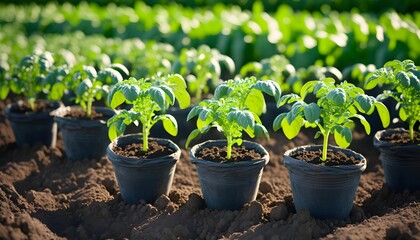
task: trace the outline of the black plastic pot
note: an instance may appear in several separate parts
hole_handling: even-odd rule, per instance
[[[110,142],[108,135],[108,128],[105,120],[97,120],[75,119],[64,117],[71,109],[78,108],[74,106],[72,107],[64,107],[57,110],[56,113],[55,119],[62,133],[64,143],[64,147],[68,160],[73,161],[77,161],[87,159],[99,159],[105,155],[107,146]],[[109,118],[115,115],[115,111],[109,108],[103,107],[93,107],[97,113],[102,113],[104,116]]]
[[[321,145],[313,146],[306,145],[286,151],[284,155],[284,163],[288,170],[289,174],[295,207],[298,212],[304,209],[308,209],[313,217],[321,219],[344,219],[348,217],[351,211],[356,190],[359,183],[361,174],[366,169],[366,159],[361,155],[353,151],[333,146],[327,147],[335,151],[341,151],[348,156],[353,156],[361,161],[358,165],[351,165],[327,166],[313,164],[290,157],[295,152],[305,149],[308,151],[322,149]]]
[[[7,106],[5,110],[5,114],[7,118],[10,122],[16,141],[16,146],[21,146],[26,144],[33,145],[37,143],[41,143],[48,146],[55,142],[56,136],[56,126],[54,129],[54,118],[52,114],[52,111],[60,107],[61,103],[57,101],[51,102],[54,109],[50,111],[29,113],[23,114],[18,112],[14,109],[18,109],[19,103],[14,103]]]
[[[385,180],[387,184],[393,191],[399,192],[406,189],[412,191],[420,190],[420,145],[402,145],[380,140],[384,136],[399,132],[406,132],[408,131],[400,127],[395,129],[390,129],[379,131],[376,133],[373,141],[374,145],[380,152],[380,157],[384,170]]]
[[[108,159],[112,162],[120,191],[125,203],[131,204],[135,204],[144,199],[146,202],[153,203],[160,195],[169,193],[176,167],[176,164],[179,159],[181,152],[178,146],[171,141],[166,139],[153,138],[149,138],[149,141],[157,141],[158,144],[166,146],[175,150],[173,154],[161,158],[147,159],[134,158],[117,155],[112,149],[116,146],[124,146],[133,143],[142,143],[142,135],[138,134],[131,134],[119,137],[109,144],[107,151]]]
[[[248,149],[253,149],[262,155],[261,159],[250,161],[245,161],[224,163],[214,162],[196,158],[196,154],[204,148],[214,146],[226,146],[227,140],[210,140],[193,146],[190,152],[191,160],[196,166],[203,195],[207,207],[211,209],[224,210],[236,210],[240,209],[246,204],[256,199],[258,189],[263,170],[269,161],[269,154],[261,145],[253,142],[245,141],[241,144]]]

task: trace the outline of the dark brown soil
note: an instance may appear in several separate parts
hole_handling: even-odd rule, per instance
[[[327,157],[326,161],[322,161],[322,149],[317,149],[319,150],[310,150],[312,151],[305,150],[297,151],[290,155],[293,158],[305,161],[312,164],[329,166],[344,165],[352,165],[360,163],[360,160],[355,158],[354,156],[349,156],[344,153],[341,151],[334,152],[333,150],[329,149],[327,151]]]
[[[56,149],[40,146],[18,148],[13,145],[14,140],[9,124],[4,117],[4,107],[8,101],[0,103],[0,239],[183,239],[420,239],[420,192],[411,192],[393,193],[384,183],[383,169],[378,158],[378,153],[372,145],[372,136],[367,137],[364,133],[354,132],[353,141],[349,148],[364,155],[368,162],[368,167],[361,177],[351,215],[346,220],[319,220],[312,218],[306,211],[295,213],[288,173],[283,163],[283,152],[297,146],[321,143],[312,139],[313,134],[311,130],[301,133],[290,142],[282,133],[273,133],[270,140],[261,138],[253,140],[264,146],[270,155],[270,161],[264,170],[257,199],[238,211],[219,211],[206,209],[202,196],[195,166],[190,162],[188,149],[181,149],[182,153],[178,162],[171,190],[168,196],[162,195],[152,205],[143,202],[134,205],[124,204],[115,177],[112,164],[105,156],[99,160],[72,162],[66,161],[62,139],[59,134]]]
[[[414,141],[412,141],[410,140],[410,136],[408,131],[403,132],[393,133],[392,134],[384,136],[379,140],[384,141],[395,143],[398,144],[415,144],[419,145],[420,143],[420,133],[418,132],[414,132]]]
[[[20,100],[18,103],[18,104],[12,106],[11,111],[15,113],[28,114],[30,114],[36,112],[50,112],[57,108],[55,106],[54,108],[54,103],[49,101],[39,101],[41,100],[36,101],[36,107],[35,111],[32,110],[27,100]]]
[[[160,145],[155,141],[150,141],[148,144],[149,150],[145,152],[141,149],[143,149],[143,144],[141,143],[133,143],[122,147],[118,146],[114,147],[113,149],[116,154],[127,157],[132,157],[136,158],[149,159],[162,157],[167,156],[175,152],[173,148],[169,148],[166,146]]]
[[[107,120],[111,117],[105,116],[101,113],[96,112],[94,108],[92,108],[91,116],[89,117],[87,117],[86,113],[87,112],[80,108],[73,108],[69,111],[68,111],[64,117],[70,118],[73,119],[77,119],[96,120]]]
[[[204,148],[196,154],[196,157],[202,159],[209,161],[218,162],[229,162],[248,161],[252,160],[261,159],[262,155],[257,152],[253,149],[248,149],[243,146],[233,146],[232,148],[231,159],[227,159],[227,147],[225,146],[221,147],[215,146],[213,146],[209,148]]]

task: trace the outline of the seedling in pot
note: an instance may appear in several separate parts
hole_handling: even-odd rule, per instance
[[[378,101],[373,97],[366,95],[363,90],[345,81],[336,85],[334,78],[326,78],[321,80],[310,81],[303,85],[300,95],[292,94],[285,95],[280,98],[277,105],[281,106],[287,103],[293,103],[289,112],[279,114],[273,122],[273,129],[276,131],[282,128],[284,133],[289,140],[297,136],[302,126],[314,128],[319,128],[319,130],[315,135],[315,139],[323,135],[322,161],[327,161],[327,155],[328,139],[330,134],[334,134],[335,141],[341,148],[347,148],[350,144],[352,140],[352,132],[350,128],[354,119],[358,119],[362,124],[367,134],[370,134],[370,124],[360,113],[371,115],[376,107],[384,127],[388,127],[390,120],[389,112],[384,104]],[[312,92],[318,100],[310,103],[305,102],[305,97]]]
[[[17,66],[13,69],[13,73],[12,78],[9,84],[5,84],[0,87],[2,87],[1,91],[2,91],[1,97],[4,99],[9,91],[10,90],[17,94],[22,94],[27,100],[30,107],[32,111],[36,111],[36,101],[40,93],[49,90],[44,88],[42,82],[45,76],[52,67],[54,63],[53,55],[49,52],[34,51],[32,54],[27,55],[21,59]]]
[[[75,68],[74,71],[70,87],[73,89],[76,95],[76,103],[79,104],[86,113],[86,118],[91,118],[92,112],[92,105],[95,100],[100,100],[109,93],[110,84],[111,85],[121,82],[123,78],[120,72],[115,69],[111,66],[97,72],[95,68],[91,66],[81,66]],[[120,69],[125,72],[129,71],[122,65],[118,64],[116,69]],[[60,87],[56,88],[61,90],[65,88]]]
[[[230,80],[218,86],[215,91],[214,99],[203,100],[188,113],[187,121],[197,116],[197,129],[193,130],[188,137],[186,144],[186,148],[194,138],[201,134],[207,133],[213,126],[224,134],[227,140],[227,159],[231,159],[232,146],[235,144],[242,145],[242,132],[245,131],[251,138],[263,134],[268,138],[269,136],[267,129],[262,124],[258,115],[262,113],[265,105],[265,100],[262,94],[264,92],[278,100],[281,93],[278,84],[272,81],[257,81],[254,77],[242,79]]]
[[[158,75],[151,78],[146,78],[136,79],[132,77],[127,80],[117,83],[111,91],[108,97],[108,101],[113,109],[124,103],[132,104],[131,110],[122,110],[115,116],[108,120],[109,132],[109,137],[112,141],[118,136],[124,133],[126,127],[132,123],[136,125],[142,123],[143,149],[144,152],[148,151],[148,139],[151,127],[159,121],[162,121],[164,129],[170,134],[174,136],[178,134],[178,127],[176,119],[172,116],[168,114],[163,114],[168,107],[175,104],[175,100],[177,100],[181,109],[187,108],[190,104],[190,97],[186,89],[186,83],[182,76],[177,74],[173,75],[163,76]]]
[[[379,100],[383,100],[390,97],[397,101],[396,109],[399,111],[399,118],[403,121],[408,121],[410,140],[414,142],[414,127],[416,123],[420,121],[420,70],[415,65],[413,61],[409,60],[402,61],[394,60],[386,63],[383,68],[377,69],[371,77],[366,81],[365,86],[366,89],[371,89],[378,85],[385,84],[391,86],[376,98]]]

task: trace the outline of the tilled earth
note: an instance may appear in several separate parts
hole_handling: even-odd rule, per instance
[[[195,168],[189,160],[188,151],[183,149],[169,196],[162,195],[153,204],[141,203],[134,205],[126,205],[121,198],[111,162],[104,157],[98,160],[71,162],[67,161],[63,148],[63,143],[60,135],[55,149],[44,146],[26,146],[19,148],[13,145],[14,140],[10,125],[4,118],[4,106],[9,101],[0,103],[0,239],[124,239],[319,239],[420,239],[420,192],[392,193],[384,183],[383,170],[378,159],[378,152],[373,148],[372,137],[356,132],[350,148],[364,155],[368,161],[368,168],[362,175],[351,215],[346,220],[319,220],[312,218],[306,210],[297,214],[294,208],[287,171],[283,164],[283,152],[296,146],[317,143],[312,138],[314,132],[306,131],[290,142],[280,133],[271,133],[271,140],[254,139],[265,147],[270,154],[270,161],[264,171],[257,199],[238,211],[219,211],[207,209],[201,196],[200,186]]]

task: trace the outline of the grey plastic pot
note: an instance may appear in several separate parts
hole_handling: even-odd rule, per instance
[[[284,163],[288,170],[295,207],[297,211],[308,209],[313,217],[321,219],[344,219],[348,217],[351,211],[356,190],[359,183],[361,174],[366,169],[366,159],[361,155],[353,151],[333,146],[327,147],[335,151],[341,151],[348,156],[353,156],[357,159],[361,160],[360,164],[352,165],[326,166],[313,164],[290,157],[295,152],[305,149],[308,151],[322,149],[322,146],[318,145],[314,146],[306,145],[286,151],[284,155]]]
[[[78,161],[86,159],[99,159],[105,155],[107,146],[110,142],[108,135],[108,128],[105,120],[97,120],[75,119],[64,117],[71,109],[81,108],[77,106],[70,107],[62,107],[56,111],[55,119],[62,134],[64,143],[64,148],[68,160],[73,161]],[[103,114],[107,119],[115,115],[115,111],[109,108],[103,107],[94,107],[95,111]]]
[[[191,148],[190,155],[191,160],[196,166],[204,200],[208,208],[219,210],[236,210],[240,209],[246,204],[256,199],[260,181],[262,175],[263,169],[269,161],[269,154],[261,145],[253,142],[245,141],[241,144],[248,149],[252,149],[261,154],[262,158],[258,160],[223,163],[209,161],[197,158],[196,154],[204,148],[214,146],[226,146],[227,140],[210,140],[196,145]]]
[[[50,111],[29,113],[23,114],[15,111],[18,107],[20,103],[14,103],[7,106],[5,110],[5,114],[7,118],[10,122],[16,141],[16,146],[22,146],[26,144],[33,145],[37,143],[41,143],[48,146],[55,142],[57,129],[53,127],[54,125],[54,118],[52,114],[53,111],[61,106],[61,103],[58,101],[51,102],[54,109]]]
[[[120,137],[119,137],[109,144],[107,151],[107,157],[112,162],[120,191],[122,197],[125,203],[131,204],[135,204],[142,200],[144,200],[149,203],[153,203],[160,195],[164,194],[168,195],[171,187],[176,167],[176,164],[180,157],[181,152],[178,146],[170,140],[157,138],[149,138],[149,141],[156,141],[161,145],[166,146],[174,150],[175,152],[167,156],[150,159],[144,159],[120,156],[113,151],[114,147],[119,146],[124,146],[133,143],[142,143],[142,134],[130,134]]]
[[[402,145],[380,140],[385,136],[400,132],[406,132],[408,131],[400,127],[395,129],[390,129],[379,131],[376,133],[373,141],[374,145],[380,152],[380,157],[384,171],[386,184],[394,191],[399,192],[406,189],[412,191],[420,190],[420,145]]]

